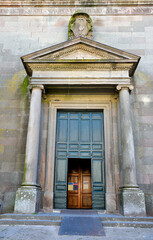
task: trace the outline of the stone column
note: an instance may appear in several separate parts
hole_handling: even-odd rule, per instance
[[[24,170],[23,182],[21,188],[18,189],[16,193],[15,208],[15,212],[26,213],[34,213],[38,211],[39,211],[41,202],[41,190],[40,186],[37,181],[37,174],[38,170],[37,168],[38,164],[39,146],[40,130],[41,108],[41,98],[43,87],[42,85],[35,85],[37,86],[32,86],[32,91],[30,107],[29,119],[28,128],[27,138],[26,149],[25,161]]]
[[[118,85],[116,90],[119,90],[120,114],[120,123],[121,141],[122,161],[121,165],[122,169],[121,168],[122,174],[122,180],[123,186],[120,187],[119,192],[119,209],[120,213],[126,216],[144,216],[146,215],[145,204],[145,199],[144,194],[139,188],[137,184],[136,175],[135,155],[133,134],[131,118],[130,113],[130,107],[129,90],[130,90],[134,89],[132,85]]]

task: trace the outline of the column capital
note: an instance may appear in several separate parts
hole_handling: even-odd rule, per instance
[[[116,89],[119,91],[123,89],[125,89],[130,90],[130,91],[134,89],[134,86],[131,84],[120,84],[116,86]]]
[[[30,90],[35,89],[33,88],[38,88],[43,91],[44,94],[45,92],[45,90],[44,85],[38,85],[40,84],[36,85],[31,85],[29,86]]]

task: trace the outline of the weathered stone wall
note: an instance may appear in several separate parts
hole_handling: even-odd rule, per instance
[[[20,57],[31,52],[62,42],[67,40],[68,25],[71,13],[75,12],[76,8],[65,8],[65,12],[57,14],[59,10],[55,9],[50,13],[48,9],[39,9],[39,13],[32,14],[32,9],[26,8],[21,8],[13,11],[11,8],[1,8],[0,11],[0,71],[0,175],[0,201],[2,202],[4,211],[9,211],[13,210],[15,191],[22,181],[24,165],[25,151],[26,134],[28,118],[28,98],[26,90],[27,86],[27,79]],[[84,8],[91,17],[93,21],[93,40],[142,56],[133,81],[135,88],[131,96],[131,102],[133,109],[133,120],[135,143],[137,171],[137,178],[140,188],[144,190],[146,196],[147,210],[148,214],[153,214],[153,132],[153,70],[152,66],[153,60],[153,16],[149,14],[149,6],[147,14],[143,11],[136,15],[129,13],[129,7],[127,14],[119,11],[119,7],[112,15],[101,11],[96,8]]]

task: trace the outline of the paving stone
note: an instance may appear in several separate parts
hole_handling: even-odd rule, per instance
[[[46,240],[50,239],[55,240],[97,240],[101,239],[106,240],[122,240],[123,238],[126,240],[134,240],[132,239],[138,240],[136,239],[143,240],[153,240],[153,229],[127,228],[114,228],[110,227],[104,228],[105,236],[101,237],[91,236],[84,237],[86,236],[60,236],[58,235],[59,227],[57,226],[0,226],[1,239],[5,239],[12,240],[10,239],[21,240],[31,240],[29,239],[38,240]]]

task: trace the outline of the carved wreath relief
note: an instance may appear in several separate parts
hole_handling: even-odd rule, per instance
[[[71,39],[75,38],[76,37],[83,36],[81,37],[91,38],[92,36],[92,21],[88,14],[86,13],[80,12],[76,12],[78,13],[74,13],[70,20],[69,25],[68,34],[68,38]]]

